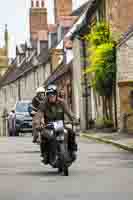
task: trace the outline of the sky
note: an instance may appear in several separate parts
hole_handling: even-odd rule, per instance
[[[30,4],[31,0],[5,0],[1,2],[0,11],[0,47],[4,45],[3,43],[4,33],[4,28],[6,23],[8,25],[9,35],[9,55],[10,57],[14,57],[15,55],[15,51],[16,45],[17,45],[26,41],[29,40],[29,12]],[[53,0],[47,0],[47,6],[49,15],[48,16],[48,21],[49,23],[53,23],[53,14],[52,9],[53,11]],[[73,0],[73,9],[77,8],[78,7],[83,3],[87,1],[85,0]]]

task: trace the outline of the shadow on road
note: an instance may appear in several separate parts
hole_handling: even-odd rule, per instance
[[[9,151],[11,152],[7,151],[8,152],[4,151],[6,152],[0,152],[0,154],[33,154],[40,153],[39,149],[38,151]]]
[[[59,174],[57,170],[55,168],[55,171],[32,171],[18,172],[17,175],[29,176],[36,177],[36,176],[39,177],[45,177],[50,176],[48,177],[53,176],[59,176]]]
[[[31,154],[40,153],[39,149],[37,152],[37,150],[35,151],[26,151],[16,152],[18,153],[27,154]]]

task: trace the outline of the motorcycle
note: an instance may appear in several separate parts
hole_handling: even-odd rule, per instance
[[[58,172],[60,173],[64,173],[65,177],[69,175],[69,168],[76,159],[76,154],[74,159],[72,155],[68,148],[68,132],[66,128],[65,130],[64,122],[62,121],[56,121],[48,123],[45,127],[44,136],[48,143],[48,164],[52,166],[54,168],[58,168]],[[74,126],[72,123],[72,128],[74,131]]]

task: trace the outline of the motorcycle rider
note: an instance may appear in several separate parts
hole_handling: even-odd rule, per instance
[[[63,89],[62,88],[59,92],[59,98],[60,98],[65,100],[66,98],[65,93]]]
[[[45,97],[45,91],[44,87],[39,87],[36,91],[36,95],[32,100],[32,107],[31,105],[32,109],[31,115],[32,117],[32,121],[33,135],[33,143],[36,143],[39,137],[39,133],[36,129],[35,122],[36,117],[35,116],[39,108],[39,105],[44,101]]]
[[[44,118],[44,127],[49,121],[62,120],[64,121],[64,114],[66,114],[72,122],[73,121],[77,121],[76,117],[74,115],[68,107],[64,100],[62,98],[58,98],[58,94],[56,85],[49,85],[46,91],[46,100],[42,103],[40,104],[39,109],[36,115],[36,128],[38,129],[41,125],[41,119]],[[70,152],[74,159],[75,157],[75,151],[77,151],[77,145],[75,139],[75,133],[70,129],[68,129],[68,147]],[[43,162],[46,164],[48,164],[48,143],[42,133],[41,135],[41,149],[42,157],[44,158]],[[45,128],[44,130],[44,135],[45,133]]]

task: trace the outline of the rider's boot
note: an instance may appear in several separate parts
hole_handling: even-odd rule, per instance
[[[48,152],[45,152],[43,155],[43,160],[41,161],[45,164],[48,164],[49,163],[49,159]]]
[[[76,151],[74,152],[78,151],[78,146],[77,146],[75,133],[71,133],[70,136],[70,147],[71,151]]]
[[[48,164],[49,162],[48,148],[48,146],[47,142],[43,140],[41,143],[40,147],[41,149],[41,155],[43,158],[42,162],[45,164]]]
[[[33,137],[33,141],[31,142],[36,143],[37,143],[38,136],[37,135]]]
[[[77,147],[75,132],[74,134],[71,130],[69,133],[68,147],[70,152],[70,156],[73,162],[75,161],[77,157],[76,153],[78,150],[78,145]]]
[[[71,153],[71,157],[73,163],[76,159],[77,157],[77,156],[75,151],[73,151]]]

